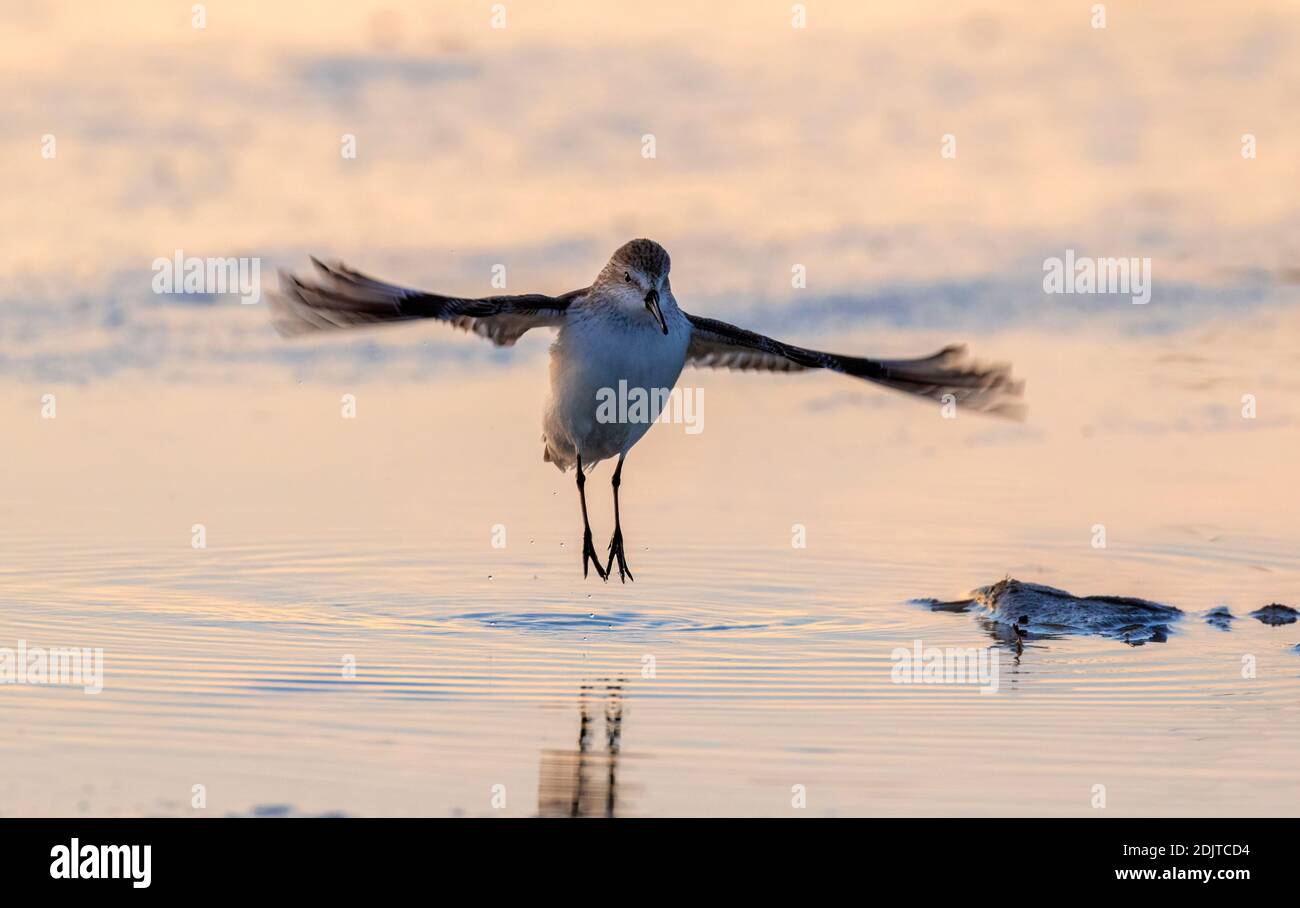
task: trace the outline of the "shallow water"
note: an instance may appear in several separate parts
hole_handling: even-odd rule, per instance
[[[617,813],[790,814],[791,785],[806,785],[812,813],[1088,813],[1093,784],[1106,784],[1109,810],[1121,813],[1291,813],[1300,802],[1300,780],[1292,757],[1299,745],[1295,635],[1245,619],[1229,633],[1189,620],[1163,644],[1136,649],[1103,639],[1051,639],[1007,647],[965,615],[934,615],[903,601],[926,577],[924,566],[891,568],[891,580],[862,591],[851,558],[770,553],[760,560],[752,548],[672,544],[641,553],[636,565],[647,579],[635,589],[583,586],[555,539],[504,566],[479,545],[461,549],[331,538],[203,553],[182,569],[164,547],[59,548],[77,567],[39,569],[41,593],[8,600],[2,639],[104,647],[105,690],[95,697],[67,688],[8,688],[2,702],[11,742],[6,813],[188,814],[191,785],[207,785],[210,813],[249,813],[280,803],[309,814],[532,814],[540,808],[539,768],[552,754],[577,751],[583,702],[598,720],[590,760],[603,760],[607,688],[622,691]],[[929,646],[997,647],[1001,655],[1000,687],[991,697],[972,686],[894,685],[890,652],[917,639]],[[1194,576],[1176,570],[1159,573],[1169,587],[1186,591]],[[6,579],[9,590],[31,588],[35,567]],[[1258,658],[1258,679],[1241,679],[1242,655]],[[490,800],[496,785],[506,785],[506,808],[494,811]],[[1191,562],[1214,563],[1213,552],[1184,552]],[[348,656],[355,658],[355,678],[342,676]],[[8,547],[7,563],[25,554]]]
[[[20,427],[5,490],[0,642],[103,648],[104,692],[26,685],[0,688],[0,712],[10,733],[3,803],[6,814],[757,814],[1089,814],[1099,784],[1110,814],[1293,814],[1300,806],[1300,660],[1296,625],[1266,626],[1248,613],[1271,602],[1296,603],[1300,566],[1291,494],[1279,481],[1297,436],[1288,418],[1254,426],[1079,432],[1114,410],[1115,388],[1087,388],[1097,350],[1077,339],[1066,349],[1045,335],[983,338],[997,352],[1015,346],[1043,402],[1024,425],[939,416],[934,408],[829,376],[763,377],[686,373],[707,395],[705,431],[657,426],[627,464],[623,497],[634,584],[581,580],[576,497],[570,480],[539,459],[535,355],[515,368],[449,376],[444,383],[357,384],[358,419],[340,419],[337,388],[267,376],[256,388],[187,386],[149,392],[128,382],[60,389],[57,420],[39,420],[39,397],[16,395],[7,423]],[[1089,594],[1139,596],[1183,609],[1165,641],[1139,647],[1087,635],[1008,640],[973,614],[934,613],[915,599],[953,599],[1007,576]],[[998,653],[998,685],[895,683],[893,653],[915,644]],[[1192,392],[1137,346],[1100,339],[1128,390],[1125,407],[1156,415]],[[588,484],[598,539],[610,531],[606,467]],[[1225,633],[1201,617],[1220,604],[1239,617]],[[207,808],[189,806],[195,784],[206,785]],[[193,524],[205,524],[206,549],[191,547]],[[1096,523],[1107,524],[1107,547],[1093,547]],[[807,807],[791,806],[801,784]]]

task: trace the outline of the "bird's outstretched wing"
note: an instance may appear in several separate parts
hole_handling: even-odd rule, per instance
[[[338,263],[326,264],[312,257],[317,272],[306,280],[281,271],[279,290],[269,295],[272,324],[284,337],[311,332],[425,318],[438,319],[491,340],[497,346],[510,346],[531,328],[560,326],[571,303],[588,291],[584,288],[555,297],[540,294],[508,295],[472,299],[446,296],[410,289],[373,279]]]
[[[825,369],[868,380],[907,393],[944,401],[946,394],[963,407],[1016,419],[1023,418],[1023,407],[1018,400],[1024,384],[1012,379],[1010,368],[1007,364],[982,364],[970,359],[963,345],[949,346],[928,357],[902,360],[881,360],[840,355],[795,346],[716,320],[687,314],[693,330],[687,357],[687,365],[729,369],[791,372],[809,369]]]

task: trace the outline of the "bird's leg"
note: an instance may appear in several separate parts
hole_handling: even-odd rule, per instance
[[[616,558],[621,582],[626,582],[626,578],[635,580],[626,562],[623,539],[621,530],[619,506],[619,489],[621,482],[621,471],[625,454],[620,457],[613,474],[612,483],[614,502],[615,526],[609,549],[608,559],[605,566],[606,574],[609,574]]]
[[[602,580],[606,580],[608,575],[607,569],[602,568],[594,548],[591,529],[589,524],[587,508],[585,497],[585,476],[580,456],[577,457],[577,486],[579,490],[584,527],[583,552],[583,564],[584,580],[588,575],[588,562],[593,566]]]

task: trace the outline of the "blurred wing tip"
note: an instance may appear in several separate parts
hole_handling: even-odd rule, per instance
[[[269,320],[279,336],[283,338],[293,338],[319,330],[321,326],[307,314],[311,311],[304,294],[308,289],[306,284],[294,274],[284,269],[278,269],[277,273],[279,287],[268,294],[268,304]]]
[[[309,259],[314,267],[323,275],[335,279],[347,274],[348,270],[341,260],[337,259],[324,259],[313,255],[309,255]]]

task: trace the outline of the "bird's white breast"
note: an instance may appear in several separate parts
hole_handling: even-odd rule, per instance
[[[689,322],[674,305],[663,312],[670,331],[666,336],[652,320],[606,306],[572,314],[551,348],[550,393],[544,424],[548,447],[561,466],[568,466],[573,452],[580,454],[585,466],[627,451],[651,427],[648,421],[602,421],[610,409],[600,410],[600,400],[618,395],[621,381],[626,389],[672,390],[684,366],[691,330]]]

